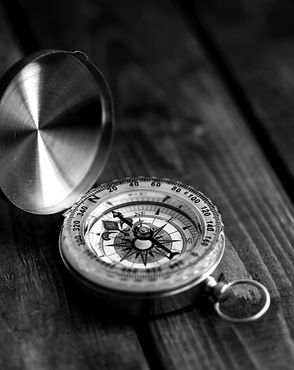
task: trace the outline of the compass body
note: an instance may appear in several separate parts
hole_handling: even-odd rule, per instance
[[[70,272],[78,282],[92,292],[100,301],[132,314],[140,314],[145,313],[154,314],[172,311],[193,303],[199,292],[201,285],[217,266],[221,259],[225,247],[222,221],[216,207],[201,193],[190,187],[168,179],[139,177],[118,180],[102,185],[86,194],[67,211],[60,236],[60,253],[65,264]]]

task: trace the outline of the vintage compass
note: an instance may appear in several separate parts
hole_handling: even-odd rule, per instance
[[[49,214],[64,210],[64,222],[60,233],[59,246],[62,260],[76,283],[96,297],[98,303],[132,314],[154,314],[170,312],[187,306],[203,295],[210,297],[219,315],[225,319],[237,322],[254,320],[263,315],[269,307],[270,299],[268,292],[264,286],[254,280],[237,280],[228,284],[216,282],[210,275],[219,265],[225,248],[225,240],[222,221],[218,210],[208,198],[192,187],[169,179],[143,176],[112,181],[90,190],[104,166],[110,146],[113,120],[113,111],[109,89],[102,75],[83,53],[54,50],[47,50],[32,55],[22,60],[10,69],[2,81],[0,95],[0,185],[4,198],[25,211],[37,214]],[[239,317],[223,312],[222,301],[233,293],[232,286],[244,284],[256,290],[262,304],[256,312],[245,317]]]

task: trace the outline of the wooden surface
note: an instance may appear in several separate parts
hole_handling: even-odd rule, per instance
[[[227,281],[241,277],[252,277],[267,286],[272,298],[271,308],[264,318],[253,324],[238,325],[225,323],[206,305],[200,304],[176,313],[146,320],[119,319],[101,315],[98,308],[86,306],[72,290],[64,278],[58,253],[57,242],[62,219],[61,215],[40,217],[25,214],[1,202],[0,283],[0,369],[278,369],[291,369],[294,358],[294,247],[294,216],[292,187],[294,147],[291,142],[294,113],[292,98],[292,76],[294,69],[292,53],[293,15],[291,1],[286,1],[280,6],[278,2],[233,2],[207,1],[182,3],[174,1],[39,1],[19,0],[12,5],[4,1],[0,28],[0,67],[2,72],[19,57],[37,49],[52,48],[83,50],[106,75],[113,94],[116,111],[116,133],[110,158],[99,182],[127,176],[148,175],[167,176],[191,185],[207,194],[218,205],[223,217],[228,242],[221,270],[216,277]]]
[[[293,184],[294,170],[293,142],[294,144],[292,107],[294,106],[292,97],[294,92],[293,77],[294,64],[293,53],[294,27],[292,15],[294,11],[294,2],[288,0],[281,2],[276,0],[268,2],[259,1],[255,2],[229,0],[224,2],[218,0],[200,1],[191,1],[192,7],[203,25],[206,38],[210,38],[219,52],[218,59],[227,80],[232,89],[232,85],[238,86],[235,97],[247,110],[246,114],[251,116],[250,125],[262,135],[263,145],[267,147],[269,159],[276,165],[276,169],[290,191]]]

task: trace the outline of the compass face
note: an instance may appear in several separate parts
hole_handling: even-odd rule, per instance
[[[82,280],[90,282],[96,286],[116,291],[132,292],[141,294],[155,292],[164,292],[177,289],[190,284],[197,284],[213,271],[221,259],[224,247],[223,227],[220,216],[215,206],[201,193],[190,187],[168,179],[138,177],[114,181],[94,189],[81,198],[66,214],[60,238],[60,249],[62,257],[69,270]]]

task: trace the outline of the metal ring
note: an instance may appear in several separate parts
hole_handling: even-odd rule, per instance
[[[220,303],[219,299],[216,303],[215,301],[214,307],[219,316],[223,319],[227,321],[235,323],[250,322],[254,321],[258,319],[264,315],[268,309],[270,305],[270,295],[266,287],[262,284],[254,280],[248,279],[242,279],[238,280],[235,280],[231,282],[228,283],[228,288],[237,285],[245,284],[254,286],[258,288],[264,295],[265,297],[265,301],[264,306],[261,308],[262,309],[253,315],[246,317],[242,318],[238,318],[230,316],[226,314],[221,311]]]

